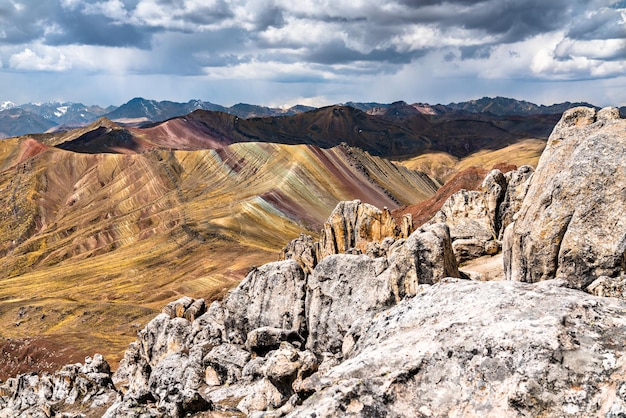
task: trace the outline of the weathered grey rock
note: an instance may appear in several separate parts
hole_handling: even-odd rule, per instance
[[[486,246],[488,242],[493,242],[493,240],[487,241],[477,238],[465,238],[461,239],[457,239],[452,242],[452,248],[457,261],[460,263],[480,257],[486,254]]]
[[[415,231],[405,240],[398,240],[387,250],[389,266],[383,276],[388,282],[396,302],[407,296],[414,296],[419,284],[433,284],[446,277],[459,277],[458,267],[452,247],[449,229],[446,224],[440,223],[421,227]]]
[[[500,241],[505,228],[513,221],[513,217],[519,209],[527,191],[533,170],[530,166],[523,166],[516,170],[503,174],[497,169],[492,170],[484,179],[479,190],[475,191],[462,190],[452,195],[430,221],[425,224],[446,223],[450,229],[450,233],[454,252],[458,263],[460,263],[486,255],[492,255],[498,252],[501,247]]]
[[[306,348],[316,353],[321,353],[327,351],[335,353],[341,352],[343,338],[353,322],[370,310],[379,310],[391,305],[395,301],[388,282],[386,278],[381,276],[388,266],[385,258],[372,259],[365,255],[335,254],[322,259],[307,282],[307,327],[309,331]]]
[[[269,408],[278,409],[290,399],[295,400],[293,396],[298,390],[302,381],[314,373],[318,367],[318,363],[314,354],[309,351],[300,351],[287,342],[283,342],[278,349],[271,352],[261,361],[257,359],[251,360],[245,368],[244,374],[249,374],[261,375],[258,381],[247,396],[238,404],[238,408],[249,415],[254,411],[262,411]],[[286,413],[292,409],[293,405],[289,405],[281,410]]]
[[[414,231],[412,215],[410,213],[402,215],[402,218],[400,227],[400,231],[401,231],[400,235],[402,238],[406,238],[410,236],[413,232]]]
[[[139,344],[137,341],[130,343],[117,369],[112,378],[115,385],[128,399],[146,400],[151,398],[150,392],[148,386],[148,381],[152,370],[146,358],[142,356],[139,348]]]
[[[438,223],[445,223],[449,227],[455,256],[458,263],[485,255],[484,249],[486,243],[497,238],[499,225],[497,214],[498,206],[502,200],[506,189],[506,182],[500,170],[493,170],[485,179],[482,187],[487,191],[473,191],[461,190],[452,195],[430,221],[424,225],[431,225]]]
[[[293,386],[298,384],[317,370],[318,364],[316,356],[311,351],[300,351],[287,342],[283,342],[278,349],[268,354],[264,368],[264,375],[283,393],[289,397],[294,391]]]
[[[203,364],[212,367],[218,374],[222,383],[234,383],[241,379],[242,375],[242,370],[251,357],[250,353],[237,345],[225,343],[213,348],[203,359]]]
[[[566,111],[550,136],[547,146],[541,157],[524,201],[510,232],[506,235],[505,273],[508,279],[532,282],[562,277],[572,287],[584,289],[600,276],[619,277],[626,269],[626,219],[623,215],[626,204],[626,166],[622,158],[626,153],[626,121],[616,118],[615,110],[607,109],[597,113],[594,109],[580,107]]]
[[[213,304],[210,310],[192,322],[196,315],[204,310],[204,300],[184,297],[169,304],[151,321],[138,334],[137,340],[129,345],[121,362],[113,377],[113,382],[123,395],[107,412],[108,416],[137,416],[145,413],[149,416],[175,416],[209,408],[211,404],[199,394],[200,384],[204,385],[206,372],[203,363],[203,358],[215,344],[219,344],[221,340],[223,321],[219,304]],[[146,404],[153,401],[157,403],[151,406]]]
[[[291,330],[285,330],[280,328],[266,327],[261,327],[249,332],[245,344],[246,348],[251,352],[259,354],[264,354],[279,347],[282,342],[289,342],[298,346],[301,346],[304,342],[303,337],[295,331]]]
[[[344,253],[351,249],[356,249],[365,254],[367,245],[370,241],[381,241],[387,237],[397,237],[401,232],[387,208],[381,210],[367,203],[363,203],[359,200],[340,202],[335,208],[324,225],[320,240],[320,248],[318,256],[318,261],[329,255]]]
[[[111,373],[108,363],[97,353],[93,358],[87,357],[84,364],[69,364],[53,374],[45,373],[38,375],[34,373],[20,375],[0,385],[0,417],[4,418],[61,416],[60,410],[69,417],[81,416],[81,412],[87,409],[105,409],[116,400],[117,394],[111,380]]]
[[[204,299],[197,299],[184,311],[183,317],[189,321],[192,322],[197,318],[202,315],[205,311],[205,303]]]
[[[138,336],[137,340],[140,353],[147,361],[152,368],[157,365],[159,361],[169,354],[176,353],[189,349],[192,344],[191,323],[183,317],[177,317],[171,318],[165,314],[160,314],[147,324],[145,328],[138,332]]]
[[[597,296],[622,298],[626,299],[626,276],[622,275],[621,277],[615,278],[605,276],[601,276],[589,285],[586,290],[588,292]]]
[[[440,210],[427,225],[435,223],[446,223],[450,229],[450,234],[453,240],[474,238],[486,241],[498,236],[494,228],[494,219],[495,215],[491,210],[491,204],[486,197],[486,194],[480,191],[473,191],[461,190],[452,195],[444,204]]]
[[[501,221],[498,215],[499,209],[505,197],[508,186],[507,180],[504,174],[499,169],[492,169],[487,175],[483,181],[479,189],[484,195],[485,203],[489,216],[488,215],[489,228],[494,234],[493,238],[496,239],[501,228]]]
[[[113,376],[114,383],[124,393],[125,397],[145,401],[152,396],[148,384],[152,370],[158,365],[160,361],[168,355],[189,350],[193,343],[193,336],[191,332],[191,324],[187,319],[180,317],[170,317],[170,313],[161,313],[148,323],[145,328],[138,333],[137,341],[130,344],[118,368]]]
[[[168,416],[177,417],[190,413],[208,410],[211,406],[210,402],[204,399],[199,392],[204,382],[204,372],[198,360],[193,358],[192,354],[188,355],[179,352],[170,354],[163,359],[153,370],[150,376],[149,383],[150,390],[157,402],[157,408]]]
[[[218,301],[214,301],[206,312],[193,321],[191,327],[191,332],[193,336],[193,344],[208,343],[214,346],[221,344],[225,339],[224,317],[224,313],[221,305]]]
[[[276,409],[281,407],[288,399],[285,395],[278,390],[267,378],[263,378],[255,383],[255,385],[251,387],[246,396],[238,403],[237,408],[241,411],[250,416],[253,411],[263,411],[269,409]]]
[[[384,416],[476,416],[495,417],[510,416],[575,417],[604,416],[617,417],[626,410],[626,348],[622,343],[626,338],[626,302],[617,299],[601,298],[563,287],[564,283],[551,281],[539,284],[527,284],[516,282],[475,282],[451,279],[423,288],[421,293],[377,315],[361,335],[347,360],[325,372],[316,372],[301,384],[315,393],[287,416],[296,417]]]
[[[505,229],[513,221],[516,214],[520,209],[529,187],[534,171],[531,166],[525,165],[515,170],[508,172],[504,174],[507,185],[504,197],[497,210],[497,216],[500,226],[498,239],[501,240]]]
[[[359,200],[339,202],[325,223],[319,242],[314,242],[311,236],[302,234],[297,238],[288,243],[279,256],[280,260],[296,260],[307,275],[311,274],[318,262],[328,255],[341,254],[367,254],[374,258],[387,255],[383,251],[397,238],[407,238],[413,231],[412,219],[410,213],[403,216],[400,227],[396,223],[387,208],[379,209],[369,204],[363,203]],[[388,244],[383,244],[386,240]]]
[[[180,317],[184,317],[185,311],[194,303],[194,299],[188,296],[184,296],[176,300],[169,303],[164,307],[162,308],[162,312],[170,316],[170,318]]]
[[[279,257],[280,260],[294,260],[299,263],[301,267],[306,274],[310,274],[317,264],[317,260],[319,248],[319,243],[313,241],[313,239],[310,235],[301,234],[299,237],[289,242],[285,248],[283,248]]]
[[[306,324],[304,316],[305,284],[305,276],[300,266],[296,261],[288,260],[264,265],[250,272],[237,288],[231,291],[222,303],[224,314],[224,323],[228,341],[238,344],[244,344],[250,331],[263,327],[271,327],[294,331],[304,336],[306,332]]]
[[[343,338],[355,321],[370,312],[376,312],[394,304],[404,297],[415,295],[419,284],[433,284],[446,277],[459,275],[451,245],[448,227],[444,224],[436,224],[417,229],[409,238],[396,240],[387,250],[388,257],[371,258],[365,255],[353,255],[343,254],[327,256],[320,262],[308,280],[306,305],[307,327],[309,332],[306,347],[319,355],[326,351],[336,354],[342,353]]]

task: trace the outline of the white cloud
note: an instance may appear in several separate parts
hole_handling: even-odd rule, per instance
[[[319,22],[308,19],[304,19],[289,17],[284,26],[279,28],[271,27],[258,35],[260,39],[264,41],[271,47],[279,47],[283,46],[287,47],[296,48],[303,46],[315,44],[320,45],[331,41],[341,36],[341,28],[336,23]]]
[[[9,62],[11,68],[19,70],[50,71],[65,71],[71,69],[71,64],[59,50],[49,50],[47,54],[39,54],[28,48],[11,56]]]
[[[117,21],[126,21],[128,17],[128,12],[125,7],[124,3],[120,0],[109,0],[93,3],[86,3],[82,11],[87,14],[100,14],[107,17]]]
[[[136,7],[131,14],[130,20],[133,24],[164,28],[168,30],[189,31],[197,31],[214,30],[234,26],[230,6],[225,0],[184,0],[174,7],[168,3],[163,3],[157,0],[140,0]]]
[[[13,70],[36,71],[45,71],[60,72],[72,70],[84,70],[92,72],[104,72],[114,74],[122,74],[127,72],[141,69],[149,63],[145,52],[129,48],[120,48],[78,45],[71,45],[55,47],[39,44],[34,44],[17,53],[12,54],[9,59],[9,65]]]
[[[626,39],[604,39],[582,40],[576,40],[565,38],[555,47],[555,56],[560,58],[581,57],[592,59],[605,59],[626,58]]]
[[[554,52],[548,49],[543,49],[536,54],[531,65],[531,69],[535,75],[546,79],[565,80],[570,80],[590,78],[598,78],[617,77],[623,75],[626,71],[626,61],[603,61],[579,56],[564,60],[555,59]]]
[[[83,0],[60,0],[60,3],[62,7],[70,9],[76,9],[79,5],[83,3]]]
[[[12,4],[14,8],[17,12],[24,10],[25,6],[21,3],[20,2],[12,1]]]
[[[325,70],[316,68],[308,63],[300,62],[286,64],[282,62],[272,61],[268,62],[253,60],[252,61],[225,67],[215,67],[205,68],[206,73],[210,79],[225,79],[283,81],[294,82],[300,80],[314,79],[321,80],[332,80],[340,78],[329,68]]]

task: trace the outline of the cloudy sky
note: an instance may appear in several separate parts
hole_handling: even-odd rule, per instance
[[[239,102],[280,106],[298,103],[320,105],[350,101],[395,101],[445,103],[498,95],[547,104],[565,101],[588,101],[600,105],[626,105],[626,0],[228,0],[0,0],[0,101],[21,102],[63,100],[104,105],[119,105],[134,97],[181,101],[200,99],[229,106]]]

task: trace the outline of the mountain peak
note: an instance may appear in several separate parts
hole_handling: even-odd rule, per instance
[[[0,104],[0,110],[7,110],[16,107],[15,103],[14,103],[10,101],[5,101]]]

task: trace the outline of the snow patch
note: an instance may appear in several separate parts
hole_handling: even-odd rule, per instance
[[[7,110],[16,107],[15,103],[14,103],[10,101],[5,101],[0,104],[0,109],[3,110]]]
[[[54,114],[56,117],[60,117],[66,114],[68,109],[68,106],[59,106],[61,107],[57,107],[56,112],[54,112]]]

